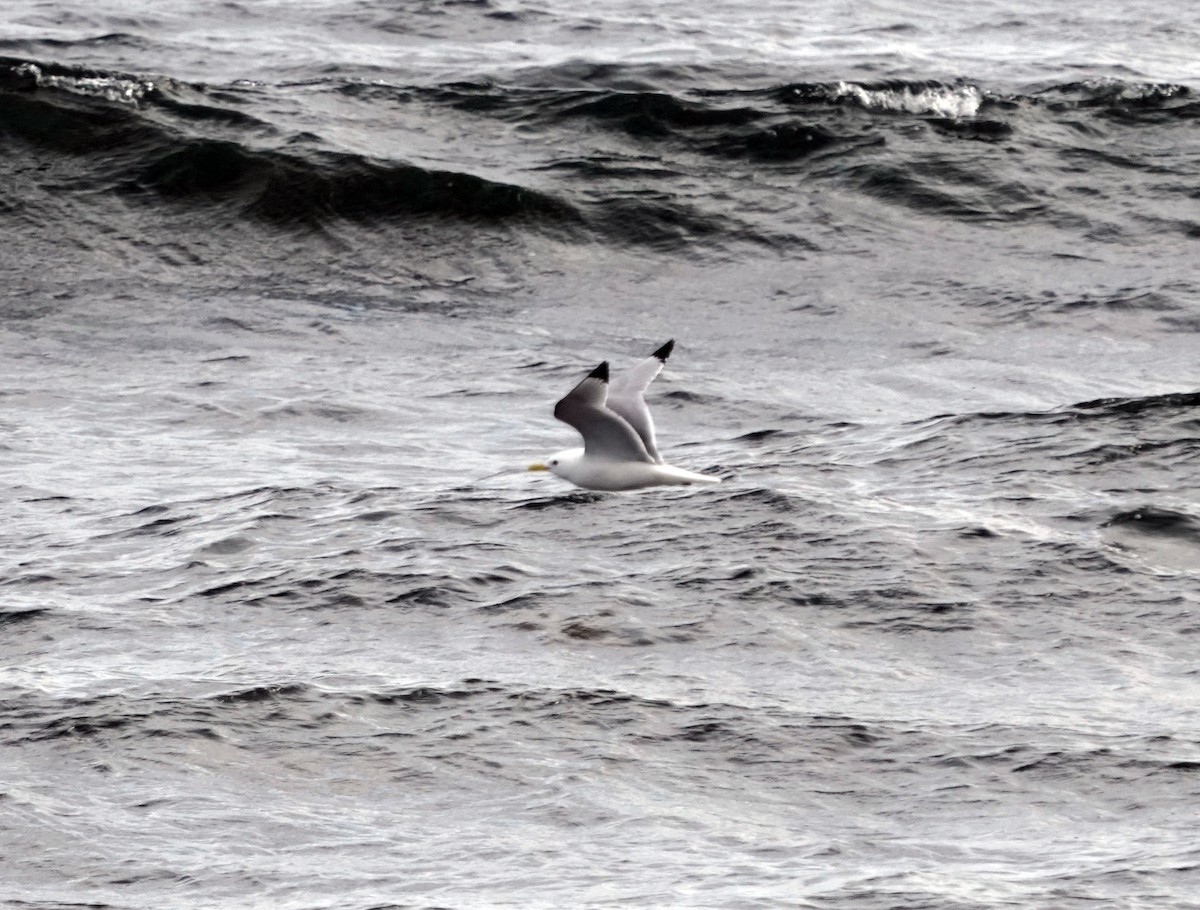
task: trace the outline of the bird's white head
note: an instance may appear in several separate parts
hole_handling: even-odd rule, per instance
[[[558,452],[543,461],[530,465],[526,470],[531,471],[548,471],[570,481],[575,473],[583,457],[584,448],[575,448]]]

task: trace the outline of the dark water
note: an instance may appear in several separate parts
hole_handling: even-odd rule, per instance
[[[1200,630],[1200,167],[1197,30],[1172,6],[887,7],[723,3],[710,8],[339,2],[208,6],[22,6],[0,44],[0,490],[0,692],[0,902],[16,907],[635,907],[806,908],[1193,907],[1200,880],[1197,634]],[[520,467],[574,441],[551,405],[601,358],[629,365],[672,336],[678,348],[650,396],[667,460],[725,478],[717,488],[595,495]]]

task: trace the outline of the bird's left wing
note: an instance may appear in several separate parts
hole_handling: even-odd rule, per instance
[[[583,437],[586,456],[610,460],[654,463],[639,435],[625,419],[605,406],[608,395],[608,362],[603,362],[555,406],[554,416],[575,428]]]

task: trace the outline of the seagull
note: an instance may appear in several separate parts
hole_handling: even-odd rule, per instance
[[[683,485],[720,483],[720,478],[689,471],[666,464],[658,451],[652,419],[643,397],[645,389],[661,371],[674,346],[671,339],[643,361],[610,384],[608,361],[602,362],[567,395],[557,403],[553,416],[573,427],[583,436],[584,446],[559,452],[542,462],[528,466],[528,471],[548,471],[586,490],[623,491],[661,485]]]

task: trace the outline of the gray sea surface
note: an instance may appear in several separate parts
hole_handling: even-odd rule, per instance
[[[1200,329],[1198,25],[1171,3],[886,4],[469,2],[47,3],[9,5],[0,47],[0,453],[0,905],[24,908],[923,908],[1194,908],[1199,887]],[[578,441],[553,404],[601,360],[632,366],[671,337],[676,350],[647,395],[667,461],[723,478],[715,487],[595,494],[524,466]]]

